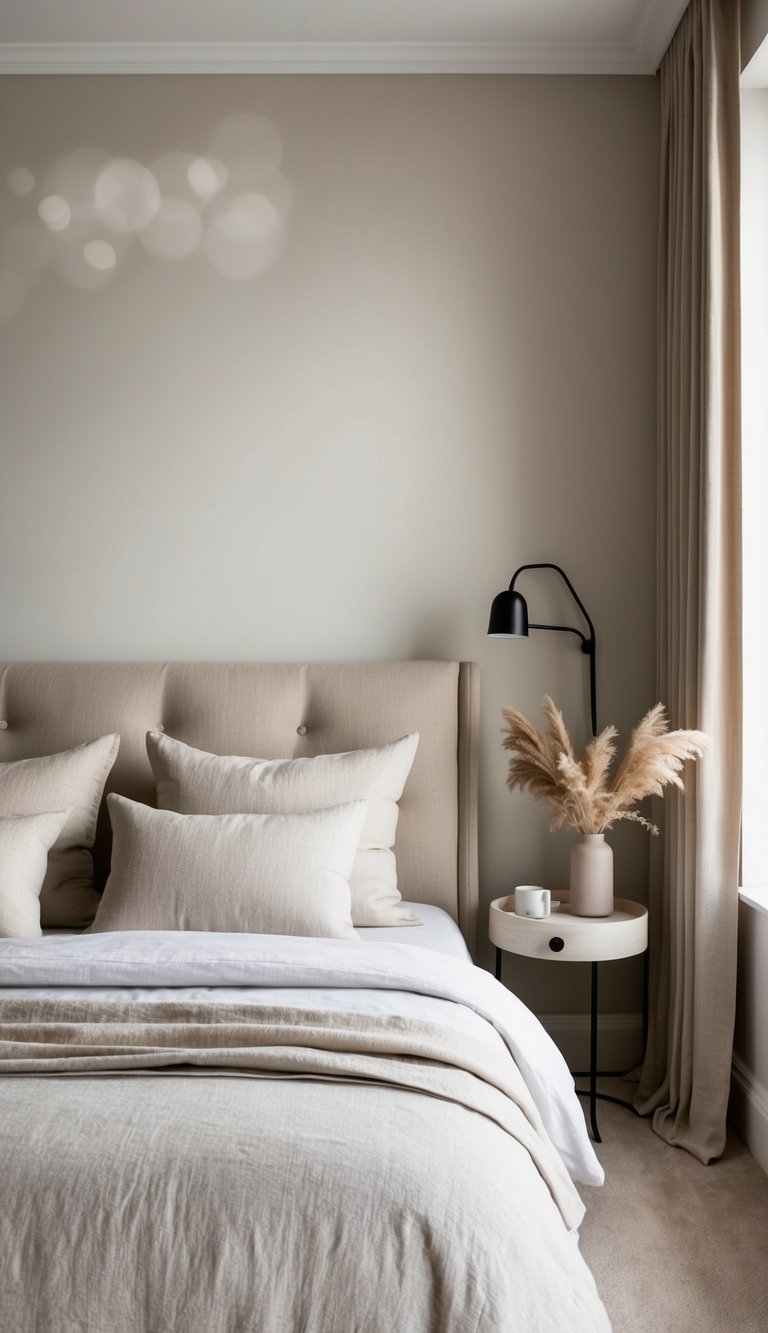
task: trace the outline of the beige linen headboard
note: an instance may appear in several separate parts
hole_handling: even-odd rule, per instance
[[[473,663],[416,661],[336,664],[13,662],[0,664],[0,762],[61,751],[111,732],[121,733],[120,751],[107,788],[143,802],[154,802],[152,776],[145,750],[145,731],[157,728],[189,744],[212,752],[269,758],[311,756],[381,744],[415,730],[421,733],[417,756],[400,805],[396,847],[400,891],[404,898],[444,907],[458,923],[473,953],[477,936],[477,726],[479,671]],[[106,811],[102,809],[94,854],[97,886],[102,886],[108,872],[110,837]]]

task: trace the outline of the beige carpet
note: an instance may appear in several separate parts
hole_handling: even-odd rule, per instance
[[[603,1144],[596,1147],[607,1176],[603,1189],[581,1188],[588,1213],[581,1229],[581,1244],[616,1333],[768,1333],[768,1180],[737,1136],[731,1135],[725,1155],[719,1162],[704,1167],[686,1152],[669,1147],[652,1130],[649,1123],[610,1103],[600,1102],[598,1113]],[[602,1082],[601,1089],[631,1099],[632,1085]]]

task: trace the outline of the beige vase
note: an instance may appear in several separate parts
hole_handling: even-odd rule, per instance
[[[572,848],[570,862],[570,912],[576,915],[587,917],[609,916],[613,910],[613,849],[605,842],[604,834],[587,834]]]

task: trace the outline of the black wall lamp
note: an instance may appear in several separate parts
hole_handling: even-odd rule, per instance
[[[597,735],[596,675],[596,638],[593,624],[587,611],[570,580],[561,567],[548,562],[522,565],[516,570],[507,589],[499,593],[493,600],[487,634],[492,637],[515,638],[527,637],[530,629],[537,629],[573,633],[581,640],[581,651],[589,657],[590,669],[590,690],[592,735]],[[561,576],[583,615],[589,629],[589,635],[574,627],[529,622],[527,601],[514,587],[519,574],[530,569],[553,569]]]

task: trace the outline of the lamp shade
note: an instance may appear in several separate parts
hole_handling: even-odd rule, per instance
[[[492,604],[487,634],[492,637],[518,638],[527,637],[529,633],[528,610],[525,598],[514,590],[506,589],[495,597]]]

